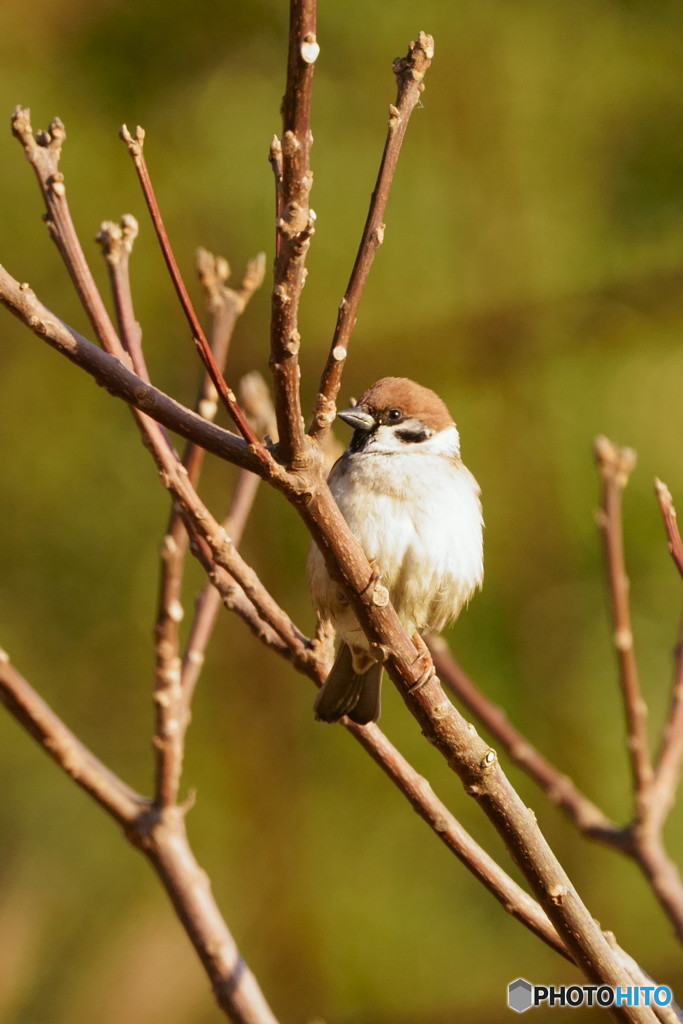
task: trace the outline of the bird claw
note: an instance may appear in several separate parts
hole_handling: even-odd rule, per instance
[[[422,668],[421,674],[415,682],[408,688],[407,693],[412,694],[424,687],[429,682],[435,677],[436,671],[428,648],[419,633],[415,633],[412,637],[413,642],[418,651],[418,655],[413,664],[420,663]]]
[[[367,591],[375,589],[380,582],[381,578],[381,573],[375,560],[371,558],[368,559],[371,570],[371,575],[366,585],[363,589],[362,593],[366,593]]]

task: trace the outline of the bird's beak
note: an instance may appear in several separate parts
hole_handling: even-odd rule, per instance
[[[358,430],[368,431],[372,430],[377,426],[376,421],[370,413],[364,411],[359,407],[354,407],[338,412],[338,417],[351,427]]]

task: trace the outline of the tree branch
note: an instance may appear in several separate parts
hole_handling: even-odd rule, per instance
[[[130,215],[124,215],[119,224],[109,221],[102,224],[95,240],[100,244],[106,261],[119,332],[124,348],[131,360],[134,371],[146,382],[150,380],[142,349],[142,330],[134,315],[132,296],[129,274],[129,259],[138,231],[137,221]]]
[[[58,765],[68,775],[109,814],[122,826],[129,827],[148,806],[148,802],[126,784],[99,760],[68,728],[12,665],[7,652],[0,650],[0,701],[17,721]]]
[[[157,202],[143,153],[144,131],[138,125],[133,136],[123,124],[120,134],[133,160],[165,262],[192,334],[195,345],[216,389],[235,424],[258,458],[265,465],[271,458],[254,435],[237,402],[234,392],[229,388],[215,359],[192,304],[173,254]]]
[[[174,808],[161,815],[142,797],[124,783],[88,750],[11,665],[8,655],[3,650],[0,654],[0,700],[15,719],[41,746],[65,773],[69,776],[121,825],[128,840],[145,853],[161,880],[210,978],[217,1001],[235,1024],[278,1024],[253,975],[244,961],[213,897],[206,874],[199,867],[189,845],[184,824],[184,809]]]
[[[300,372],[298,358],[300,339],[298,328],[298,307],[305,280],[305,261],[315,223],[315,213],[310,209],[309,198],[312,182],[310,155],[312,140],[310,125],[311,94],[314,67],[319,51],[316,35],[316,0],[291,0],[286,88],[282,104],[283,136],[271,145],[271,161],[275,170],[276,194],[277,239],[271,306],[271,342],[270,367],[273,375],[276,418],[283,462],[296,469],[305,457],[306,448],[299,389]]]
[[[38,300],[28,284],[18,282],[0,265],[0,303],[18,318],[35,334],[92,376],[102,387],[134,408],[147,413],[170,430],[198,444],[219,457],[284,485],[286,473],[275,462],[266,469],[243,439],[230,432],[207,421],[138,376],[121,361],[100,349],[62,321]]]
[[[679,572],[683,577],[683,543],[678,526],[676,512],[671,494],[667,486],[660,479],[655,479],[655,491],[667,534],[669,551]]]
[[[635,465],[635,452],[628,448],[619,448],[602,435],[595,440],[595,458],[602,485],[601,507],[596,519],[603,538],[609,589],[611,612],[627,729],[627,744],[633,778],[636,805],[653,781],[653,775],[647,732],[647,707],[641,692],[634,650],[629,598],[629,583],[625,567],[621,507],[623,490]]]
[[[356,258],[344,296],[340,304],[334,333],[328,357],[321,379],[312,423],[308,433],[321,440],[335,418],[337,398],[351,334],[355,325],[359,305],[375,255],[384,238],[384,217],[400,151],[411,114],[419,100],[424,88],[423,80],[434,54],[434,39],[429,35],[420,31],[417,40],[411,42],[407,57],[395,59],[393,66],[398,88],[396,102],[390,106],[387,135],[376,183],[371,197],[369,209]]]

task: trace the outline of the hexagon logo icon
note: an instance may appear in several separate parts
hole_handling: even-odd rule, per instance
[[[524,1012],[532,1006],[532,985],[524,979],[519,978],[508,985],[508,995],[507,1000],[509,1008],[520,1013]]]

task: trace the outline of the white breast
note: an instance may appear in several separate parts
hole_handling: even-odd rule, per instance
[[[454,619],[483,579],[482,519],[478,485],[470,472],[454,456],[449,431],[443,431],[430,442],[390,454],[347,453],[333,469],[329,484],[345,519],[370,560],[375,563],[407,632],[441,630],[448,621]],[[320,612],[330,616],[343,638],[365,647],[357,622],[336,586],[327,575],[322,558],[314,548],[309,564],[312,594]]]

